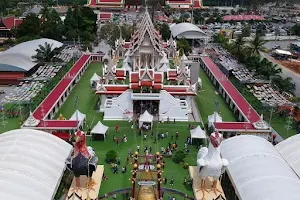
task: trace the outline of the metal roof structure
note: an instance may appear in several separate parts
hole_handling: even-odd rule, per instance
[[[200,28],[195,25],[191,23],[181,23],[174,25],[170,27],[172,35],[175,39],[176,37],[178,38],[195,39],[201,39],[208,38],[208,37]]]
[[[228,160],[229,164],[227,168],[227,172],[231,180],[236,193],[240,199],[246,200],[261,199],[261,200],[266,199],[278,200],[285,199],[300,199],[300,195],[299,191],[300,185],[300,179],[283,157],[270,142],[258,136],[242,135],[229,138],[221,143],[221,153],[222,157]],[[299,150],[299,145],[297,149]]]
[[[37,64],[32,57],[36,54],[35,50],[39,48],[39,45],[43,45],[46,43],[53,44],[52,48],[58,48],[64,45],[63,44],[63,43],[50,39],[42,38],[43,39],[38,39],[25,42],[24,42],[13,47],[7,50],[0,54],[0,71],[10,71],[27,72]]]
[[[72,151],[72,146],[54,135],[41,131],[29,129],[16,129],[0,134],[0,170],[0,174],[1,178],[0,183],[0,199],[8,199],[15,200],[19,199],[26,200],[46,200],[53,199],[61,180],[65,167],[65,161]]]

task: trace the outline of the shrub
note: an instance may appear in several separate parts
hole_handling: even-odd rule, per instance
[[[174,159],[173,159],[175,163],[179,163],[183,162],[186,156],[187,155],[183,152],[185,151],[179,150],[181,151],[177,151],[175,154]]]
[[[188,163],[184,163],[183,167],[184,169],[188,169],[189,165]]]
[[[106,155],[106,161],[109,163],[111,163],[114,162],[112,163],[116,162],[117,154],[114,150],[111,150],[107,152]]]

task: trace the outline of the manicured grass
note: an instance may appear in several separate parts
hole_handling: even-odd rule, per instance
[[[121,168],[125,163],[129,147],[135,152],[137,144],[140,144],[141,154],[145,146],[152,147],[152,154],[160,150],[162,146],[166,147],[169,142],[175,142],[175,133],[178,131],[180,136],[177,142],[179,149],[183,149],[185,140],[190,134],[188,127],[189,122],[181,122],[165,124],[154,123],[153,129],[154,137],[161,132],[169,131],[169,138],[161,140],[154,144],[154,138],[151,138],[151,132],[147,132],[148,136],[147,140],[143,140],[141,136],[138,136],[136,129],[130,129],[131,123],[124,121],[104,121],[103,123],[109,127],[108,136],[106,141],[93,141],[89,139],[87,143],[94,148],[99,158],[99,164],[105,164],[105,173],[108,177],[107,181],[102,183],[100,191],[100,196],[108,192],[122,188],[130,187],[130,183],[129,179],[130,175],[131,165],[126,166],[128,170],[126,174],[120,173],[116,175],[112,173],[110,165],[105,162],[105,155],[110,150],[115,150],[118,154],[121,160]],[[91,128],[100,120],[101,122],[103,117],[102,113],[98,113],[94,110],[98,97],[90,90],[89,81],[93,74],[101,72],[102,65],[98,63],[92,63],[83,76],[72,91],[69,97],[57,114],[57,116],[61,113],[67,118],[71,117],[75,110],[74,103],[75,96],[79,96],[78,107],[79,110],[87,115],[87,123]],[[175,164],[171,158],[165,158],[166,166],[163,175],[170,179],[173,174],[175,181],[174,186],[164,185],[164,187],[170,187],[186,193],[190,196],[193,196],[192,188],[184,186],[183,183],[184,177],[188,177],[188,170],[183,169],[183,164]],[[196,165],[196,156],[198,149],[196,146],[191,146],[189,155],[186,157],[185,161],[191,165]],[[122,137],[125,133],[129,141],[126,143],[121,143],[118,147],[113,140],[113,136]],[[121,126],[118,133],[115,132],[115,126],[117,122]],[[174,135],[173,141],[171,141],[171,135]],[[190,123],[195,125],[198,123]]]
[[[200,112],[201,117],[205,125],[207,125],[207,119],[209,115],[212,115],[215,110],[215,97],[219,104],[218,111],[220,114],[221,112],[222,120],[224,121],[235,122],[236,118],[225,101],[224,100],[216,90],[215,87],[205,73],[201,67],[200,69],[200,77],[202,81],[202,88],[198,93],[197,97],[195,98]]]
[[[9,118],[5,119],[6,123],[7,121],[6,126],[3,126],[2,124],[2,120],[0,120],[0,134],[7,131],[20,128],[20,119],[19,117],[17,118]],[[1,113],[0,116],[1,118]]]

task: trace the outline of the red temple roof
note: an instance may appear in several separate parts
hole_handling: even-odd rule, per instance
[[[1,20],[3,24],[6,28],[10,30],[11,29],[14,27],[18,27],[23,21],[23,19],[18,19],[13,16],[5,18],[4,18]],[[4,28],[3,26],[2,28]]]
[[[119,77],[124,77],[126,75],[126,71],[123,69],[116,69],[116,76]]]
[[[169,5],[192,5],[193,1],[192,3],[192,0],[170,0],[166,1],[166,4]]]
[[[160,73],[155,73],[154,78],[154,82],[157,83],[162,83],[163,81],[163,75]]]
[[[99,20],[102,20],[107,21],[111,19],[112,15],[112,13],[102,12],[100,12],[99,15]]]
[[[141,81],[140,84],[141,86],[146,87],[151,87],[153,85],[152,82],[153,81]]]
[[[223,20],[226,21],[243,21],[258,20],[262,21],[266,19],[262,16],[258,15],[226,15],[228,16],[223,16]]]
[[[131,72],[130,75],[130,82],[133,83],[138,83],[139,81],[139,76],[137,72]]]
[[[235,130],[245,131],[246,129],[249,130],[256,130],[256,129],[253,125],[253,124],[246,122],[216,122],[215,124],[215,128],[219,130],[220,131],[230,130],[234,130],[237,131]]]

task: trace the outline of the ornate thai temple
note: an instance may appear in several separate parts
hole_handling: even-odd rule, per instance
[[[110,55],[106,54],[103,58],[105,64],[101,79],[96,86],[96,94],[101,95],[101,99],[100,112],[104,112],[104,120],[127,120],[137,114],[142,114],[147,110],[157,120],[164,121],[168,120],[189,121],[189,114],[192,114],[191,103],[191,97],[196,95],[197,89],[196,84],[191,85],[190,76],[190,71],[187,58],[184,54],[180,58],[178,52],[176,52],[176,43],[172,38],[167,41],[163,41],[159,32],[155,29],[147,10],[143,15],[142,19],[137,27],[137,29],[132,36],[130,41],[125,41],[121,36],[115,43],[115,48]]]

